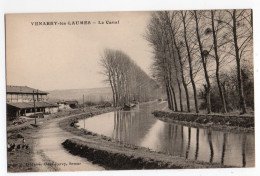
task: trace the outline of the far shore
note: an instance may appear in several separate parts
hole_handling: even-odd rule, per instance
[[[253,133],[254,131],[254,116],[252,115],[245,115],[223,114],[203,114],[179,112],[159,111],[154,111],[153,114],[158,119],[166,122],[179,124],[196,128],[209,128],[220,131],[239,133],[243,132],[246,133]]]

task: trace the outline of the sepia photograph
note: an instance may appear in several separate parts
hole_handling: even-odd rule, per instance
[[[123,170],[180,169],[237,168],[255,168],[255,121],[253,19],[253,9],[210,9],[206,10],[177,10],[98,12],[34,13],[5,13],[6,76],[6,133],[7,173],[34,172],[88,171]]]

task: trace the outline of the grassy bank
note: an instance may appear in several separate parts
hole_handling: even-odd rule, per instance
[[[25,140],[25,144],[28,145],[28,148],[21,148],[12,150],[7,152],[7,166],[8,172],[31,172],[36,171],[35,167],[25,164],[31,162],[33,158],[33,149],[34,139],[32,135],[36,133],[38,130],[38,128],[35,128],[30,125],[19,128],[20,129],[14,130],[7,132],[8,138],[7,136],[7,141],[9,145],[11,144],[15,144],[16,146],[24,144],[23,143],[23,137]]]
[[[210,163],[198,161],[188,160],[181,157],[173,156],[160,152],[151,151],[150,149],[146,148],[123,143],[115,140],[111,138],[88,131],[84,129],[80,129],[76,127],[76,123],[79,119],[91,117],[99,114],[103,112],[97,112],[93,111],[87,114],[73,118],[60,121],[59,125],[62,129],[67,131],[77,136],[81,137],[81,139],[75,138],[64,140],[63,146],[73,154],[81,156],[86,158],[96,164],[101,165],[107,169],[161,169],[174,168],[178,169],[185,168],[214,168],[227,167],[220,164]]]
[[[94,163],[101,165],[109,170],[112,169],[122,170],[133,169],[177,169],[200,168],[211,168],[228,167],[226,166],[222,166],[219,164],[212,164],[204,162],[195,161],[187,160],[183,158],[172,156],[157,152],[150,151],[149,149],[141,147],[131,146],[114,142],[109,139],[105,139],[99,136],[88,134],[88,140],[84,141],[74,138],[65,140],[62,145],[72,154],[81,156],[86,158]]]
[[[163,121],[168,122],[176,123],[188,126],[194,127],[211,128],[217,130],[225,131],[240,132],[246,132],[250,133],[254,132],[254,116],[250,115],[233,115],[211,114],[202,114],[190,113],[176,112],[154,111],[153,114],[155,117]]]

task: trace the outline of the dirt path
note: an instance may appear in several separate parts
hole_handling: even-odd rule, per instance
[[[79,171],[104,170],[104,168],[100,166],[93,164],[86,159],[81,157],[70,154],[67,150],[65,150],[61,144],[63,142],[68,138],[76,138],[84,140],[84,138],[65,131],[60,128],[58,124],[61,120],[75,116],[81,115],[79,114],[75,115],[69,116],[63,118],[55,119],[43,125],[39,131],[35,135],[36,140],[34,145],[34,160],[33,164],[37,167],[37,170],[42,171]]]

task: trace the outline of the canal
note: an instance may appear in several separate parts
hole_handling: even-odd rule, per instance
[[[119,111],[102,114],[91,118],[79,120],[79,128],[85,128],[90,131],[107,136],[119,141],[148,148],[155,151],[159,151],[170,155],[179,156],[188,159],[218,163],[225,165],[244,167],[255,167],[255,151],[254,134],[224,132],[201,128],[195,128],[172,123],[163,122],[157,119],[152,115],[152,111],[162,109],[166,107],[168,103],[162,102],[161,103],[155,102],[140,105],[139,110],[123,111]]]

